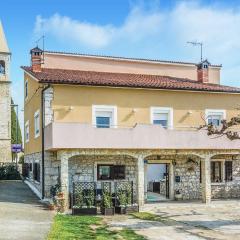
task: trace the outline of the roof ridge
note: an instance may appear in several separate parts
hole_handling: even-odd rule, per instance
[[[73,55],[90,57],[94,57],[107,58],[128,60],[139,61],[140,61],[159,62],[177,64],[196,65],[200,63],[192,62],[183,61],[167,60],[158,59],[144,58],[131,57],[117,56],[97,54],[92,54],[73,52],[56,51],[48,50],[44,50],[45,53],[60,54]],[[210,64],[210,66],[215,67],[222,67],[222,64]]]

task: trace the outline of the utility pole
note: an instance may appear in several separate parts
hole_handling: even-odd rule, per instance
[[[188,41],[187,43],[192,45],[195,46],[200,46],[201,56],[200,54],[201,58],[201,63],[203,60],[203,42],[192,41]]]

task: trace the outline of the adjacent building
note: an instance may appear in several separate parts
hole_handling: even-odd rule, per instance
[[[42,199],[50,197],[50,187],[60,182],[67,202],[74,181],[96,182],[129,180],[133,182],[134,196],[140,206],[154,198],[158,200],[175,199],[176,194],[180,194],[182,199],[201,199],[205,202],[210,202],[212,198],[231,198],[240,197],[240,140],[231,141],[225,137],[209,137],[205,130],[198,131],[198,127],[206,122],[220,127],[222,119],[230,119],[238,114],[237,107],[240,100],[240,88],[220,85],[220,78],[221,65],[212,65],[207,60],[197,64],[193,63],[90,55],[71,53],[43,51],[37,47],[31,50],[31,66],[22,67],[24,71],[25,117],[25,161],[29,167],[28,180]],[[159,174],[149,164],[164,165],[159,170]],[[147,176],[155,171],[154,176]]]
[[[11,55],[5,36],[3,29],[3,27],[1,21],[0,22],[0,162],[7,162],[12,161],[11,158],[11,105],[10,78],[9,71]]]

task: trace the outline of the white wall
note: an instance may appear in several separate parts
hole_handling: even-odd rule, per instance
[[[159,180],[164,178],[164,176],[163,176],[166,171],[166,164],[147,164],[147,180],[148,182],[153,181],[159,181]]]

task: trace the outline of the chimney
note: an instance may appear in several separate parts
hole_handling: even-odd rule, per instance
[[[198,82],[204,83],[208,83],[209,81],[209,68],[210,62],[209,64],[208,60],[205,60],[201,62],[197,65],[197,78]]]
[[[31,57],[31,61],[32,71],[35,72],[40,72],[42,71],[41,64],[43,63],[42,60],[43,51],[40,48],[36,47],[30,50],[32,51],[30,51]]]

